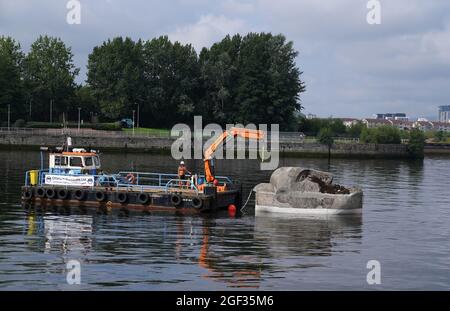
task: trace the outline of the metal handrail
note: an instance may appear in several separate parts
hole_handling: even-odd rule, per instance
[[[158,180],[161,181],[165,180],[164,178],[165,176],[167,180],[174,179],[178,179],[178,174],[162,173],[141,172],[125,171],[121,171],[117,174],[122,175],[134,174],[136,175],[136,179],[137,181],[143,178],[146,179],[151,180],[154,178],[148,177],[142,177],[143,174],[145,176],[150,175],[154,175],[158,176]],[[224,182],[232,184],[233,183],[232,179],[227,176],[219,176],[215,176],[215,177],[219,182]],[[200,178],[205,178],[205,174],[198,174],[196,175]],[[189,174],[188,173],[187,177],[191,177],[193,175]]]
[[[176,179],[172,179],[168,181],[165,187],[167,193],[170,190],[168,189],[175,188],[183,189],[183,187],[191,188],[191,189],[196,191],[197,195],[199,191],[196,185],[190,182],[192,181],[189,180]]]
[[[108,186],[117,190],[125,188],[130,189],[137,188],[142,190],[140,191],[151,189],[162,190],[168,193],[170,189],[177,188],[183,189],[181,188],[187,187],[193,190],[195,190],[197,194],[199,191],[195,184],[191,183],[190,179],[186,180],[182,180],[177,178],[170,178],[174,176],[179,177],[175,174],[149,173],[140,172],[140,174],[147,175],[156,175],[160,177],[158,185],[148,185],[136,183],[122,183],[118,177],[123,177],[122,172],[118,174],[108,174],[94,175],[76,174],[70,175],[62,173],[50,173],[48,169],[42,170],[29,170],[25,172],[25,186],[30,186],[30,175],[31,171],[38,171],[38,180],[37,185],[42,185],[46,174],[65,176],[94,176],[94,185],[89,187],[92,189],[98,185],[98,181],[103,178],[110,179],[103,182],[110,184]],[[161,179],[161,176],[168,176],[168,178]],[[67,188],[71,185],[61,185]]]

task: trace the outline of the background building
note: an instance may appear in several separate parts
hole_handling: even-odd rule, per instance
[[[443,106],[439,106],[438,114],[438,118],[439,122],[450,122],[450,105],[445,105]]]
[[[406,114],[407,113],[378,113],[380,114],[376,114],[373,116],[377,119],[396,120],[402,120],[406,121],[409,119]]]

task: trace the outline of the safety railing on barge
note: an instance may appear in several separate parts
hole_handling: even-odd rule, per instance
[[[45,176],[48,175],[79,177],[93,177],[94,179],[93,185],[89,186],[78,186],[80,187],[93,189],[96,187],[104,187],[113,188],[117,191],[126,189],[127,190],[135,191],[156,190],[167,192],[190,189],[198,194],[199,190],[196,184],[192,179],[192,176],[188,175],[186,179],[179,179],[177,174],[152,173],[144,172],[136,172],[122,171],[117,174],[108,174],[94,175],[74,174],[54,173],[47,170],[31,170],[26,172],[25,177],[25,186],[31,186],[31,173],[37,174],[37,180],[35,183],[36,186],[55,186],[67,188],[75,186],[69,184],[63,185],[53,185],[45,183]],[[229,177],[223,176],[215,176],[219,184],[232,184],[233,182]],[[204,175],[197,175],[198,179],[203,178],[204,181]]]

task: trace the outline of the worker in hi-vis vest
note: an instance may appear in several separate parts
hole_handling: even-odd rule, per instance
[[[181,161],[179,166],[178,169],[178,178],[182,180],[186,179],[186,173],[192,174],[191,173],[191,172],[187,170],[186,166],[185,165],[184,161]]]

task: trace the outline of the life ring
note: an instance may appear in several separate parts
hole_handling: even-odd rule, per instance
[[[192,200],[192,205],[195,209],[199,209],[202,208],[203,204],[203,200],[202,200],[198,197],[194,197]]]
[[[119,203],[126,203],[128,199],[128,194],[125,192],[118,192],[116,196]]]
[[[67,198],[69,194],[69,191],[66,189],[59,189],[57,192],[57,196],[59,199],[63,199],[63,200]]]
[[[131,184],[135,184],[136,182],[136,176],[132,173],[128,173],[126,176],[126,178],[127,182]]]
[[[56,193],[54,189],[50,188],[48,188],[47,190],[46,188],[45,194],[47,198],[52,199],[56,196]]]
[[[84,199],[86,195],[86,192],[83,190],[80,189],[76,190],[73,194],[73,195],[75,199],[80,201]]]
[[[46,193],[45,189],[41,187],[40,187],[36,189],[36,193],[37,197],[42,198],[46,197],[45,196],[45,192]]]
[[[137,199],[138,203],[142,204],[146,204],[147,203],[149,199],[149,195],[147,193],[143,192],[142,192],[137,195]]]
[[[177,194],[173,194],[170,199],[173,206],[178,207],[180,207],[182,202],[182,198],[181,196]]]
[[[105,200],[106,198],[106,194],[102,191],[96,191],[95,196],[96,200],[100,202]]]

